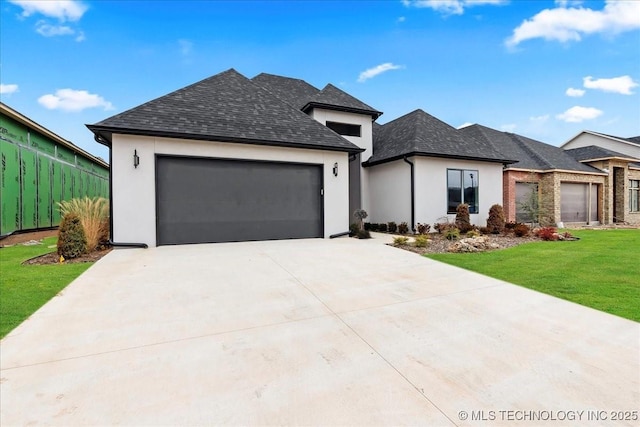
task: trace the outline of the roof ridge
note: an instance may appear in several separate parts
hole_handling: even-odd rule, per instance
[[[540,155],[534,150],[530,148],[522,138],[527,138],[520,135],[513,133],[503,132],[506,134],[519,145],[519,146],[533,157],[539,161],[549,169],[553,169],[553,165],[546,159]],[[540,140],[536,142],[542,143]]]

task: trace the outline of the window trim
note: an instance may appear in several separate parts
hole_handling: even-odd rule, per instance
[[[469,169],[447,168],[446,172],[447,174],[447,214],[456,214],[455,208],[453,211],[449,209],[450,204],[449,195],[450,191],[449,180],[449,172],[460,172],[460,181],[461,185],[460,190],[460,199],[462,204],[468,204],[469,206],[469,214],[474,215],[479,213],[479,170],[475,169],[473,170]],[[471,176],[475,176],[475,186],[472,177],[472,188],[475,188],[475,204],[471,206],[465,199],[465,180],[465,173],[474,174]]]
[[[332,121],[326,121],[325,124],[326,126],[335,132],[343,136],[362,137],[362,125],[358,124],[349,123]],[[353,132],[347,132],[350,128]],[[332,128],[333,124],[337,129]],[[338,129],[342,128],[342,130]],[[357,128],[357,132],[355,131]]]
[[[629,213],[640,213],[640,179],[629,179]],[[632,204],[635,199],[635,206]]]

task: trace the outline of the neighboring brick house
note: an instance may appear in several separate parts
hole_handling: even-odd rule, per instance
[[[489,143],[506,157],[518,159],[516,163],[509,164],[503,170],[503,205],[507,221],[516,221],[527,222],[532,221],[531,215],[538,216],[538,222],[551,225],[566,224],[590,224],[609,223],[605,207],[608,205],[604,198],[608,197],[607,186],[607,173],[596,167],[580,162],[563,149],[519,135],[500,131],[479,125],[471,125],[460,130],[463,134]]]
[[[582,163],[598,168],[607,174],[605,185],[605,204],[604,209],[605,223],[619,223],[640,224],[640,136],[625,138],[608,135],[590,131],[583,131],[561,146],[568,153]]]

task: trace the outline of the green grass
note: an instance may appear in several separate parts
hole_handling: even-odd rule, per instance
[[[571,232],[576,236],[580,237],[580,241],[534,242],[495,252],[460,254],[436,254],[426,255],[430,258],[529,288],[635,321],[640,321],[640,230],[583,230]]]
[[[24,246],[18,245],[0,249],[0,270],[1,274],[0,287],[0,338],[6,335],[57,294],[83,272],[90,267],[93,263],[85,263],[54,265],[20,265],[23,261],[56,250],[48,247],[56,244],[56,237],[44,239],[43,244],[35,246]]]

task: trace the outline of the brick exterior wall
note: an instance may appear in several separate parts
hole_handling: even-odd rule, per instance
[[[540,180],[540,174],[535,172],[531,172],[511,170],[507,170],[503,172],[503,208],[505,216],[505,220],[508,222],[516,222],[516,212],[517,208],[516,203],[516,182],[538,183]]]

